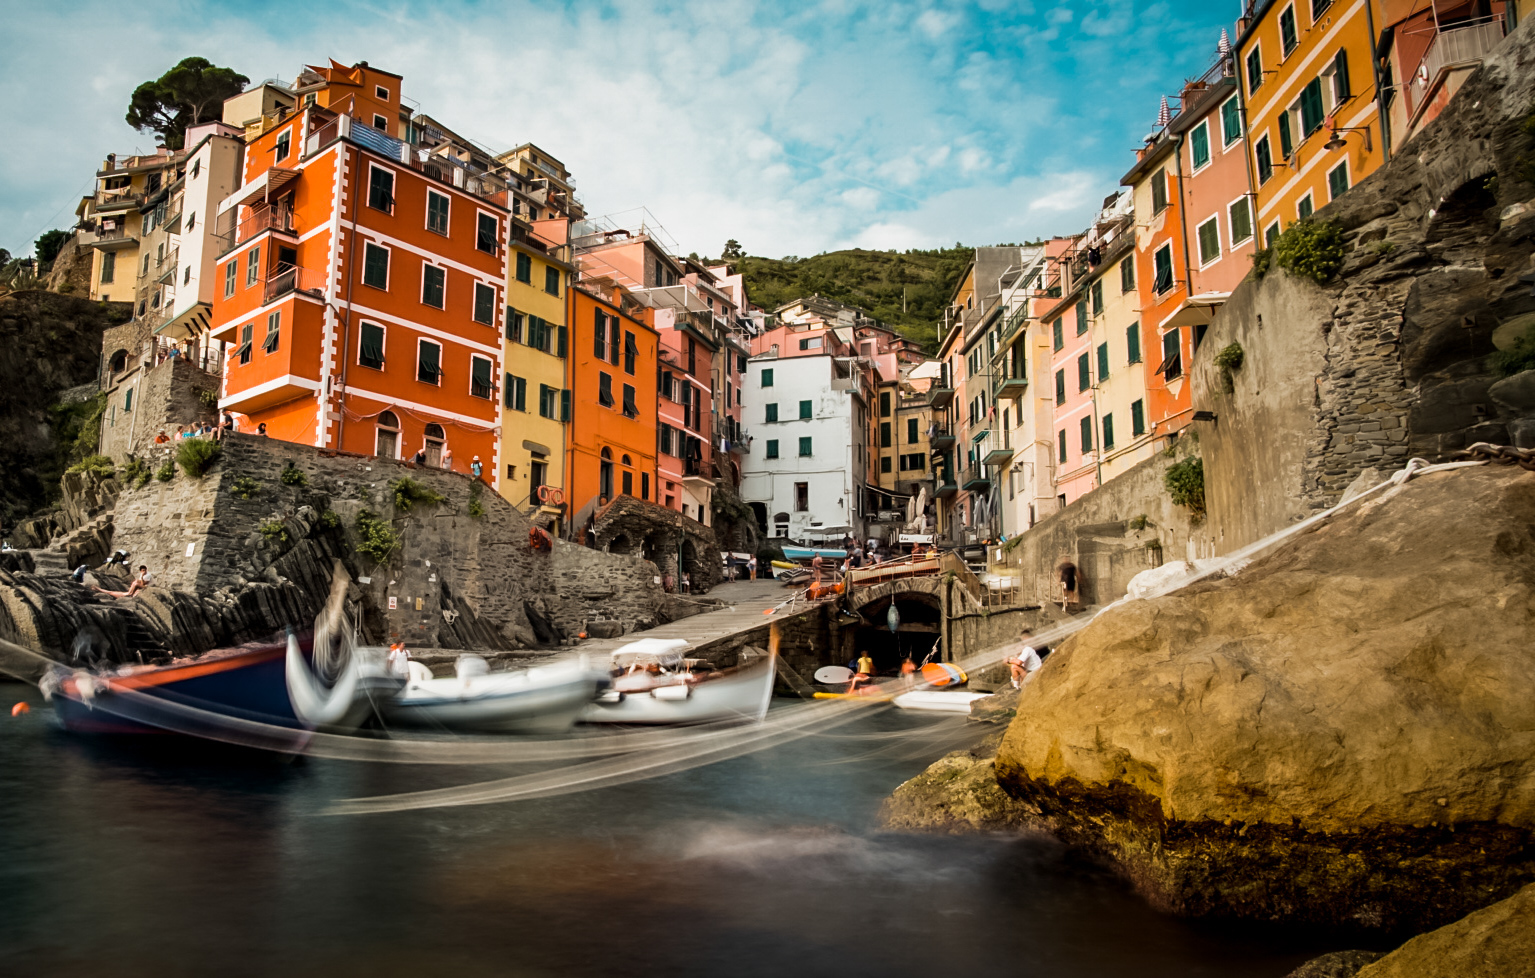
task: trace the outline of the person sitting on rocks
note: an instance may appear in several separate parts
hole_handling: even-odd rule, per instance
[[[154,444],[161,445],[168,443],[171,440],[162,427],[158,432],[154,440]]]
[[[1016,689],[1020,689],[1029,682],[1041,667],[1042,661],[1036,650],[1028,644],[1024,644],[1020,651],[1004,660],[1010,669],[1012,686]],[[1031,634],[1030,629],[1024,629],[1022,635],[1027,639]]]
[[[132,597],[149,586],[153,583],[153,574],[148,570],[147,565],[140,564],[139,572],[130,585],[128,590],[125,594],[126,597]]]

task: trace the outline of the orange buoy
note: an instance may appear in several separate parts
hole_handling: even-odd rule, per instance
[[[578,633],[578,638],[583,639],[589,638],[587,632],[582,631]]]
[[[19,702],[14,704],[11,710],[11,715],[14,717],[26,714],[30,712],[30,705],[25,702]]]

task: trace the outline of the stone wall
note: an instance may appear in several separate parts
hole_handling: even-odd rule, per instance
[[[689,574],[692,593],[703,594],[720,581],[722,574],[721,556],[713,529],[676,511],[627,495],[621,495],[593,514],[590,538],[596,548],[614,554],[641,557],[658,567],[663,577],[670,576],[679,582],[682,571]]]
[[[120,463],[129,457],[143,455],[149,451],[157,434],[162,431],[174,436],[177,426],[217,422],[217,410],[199,395],[199,391],[217,392],[219,379],[181,356],[166,359],[140,375],[137,368],[111,376],[105,388],[109,399],[102,429],[101,452]],[[134,390],[132,411],[123,411],[124,396],[129,389]],[[108,337],[105,347],[128,337]],[[108,356],[120,347],[112,346],[103,353]]]

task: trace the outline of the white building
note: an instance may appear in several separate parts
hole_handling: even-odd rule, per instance
[[[750,359],[742,399],[743,423],[754,433],[750,452],[743,459],[741,495],[766,526],[769,537],[809,543],[839,541],[845,532],[862,539],[864,526],[860,505],[869,468],[868,417],[871,393],[868,387],[868,372],[857,359],[822,355],[781,357],[765,354]]]
[[[997,424],[982,447],[996,474],[994,491],[1002,536],[1012,538],[1059,508],[1055,492],[1054,399],[1048,382],[1051,375],[1051,335],[1033,314],[1041,303],[1043,274],[1047,259],[1044,247],[1025,249],[1021,269],[1003,283],[1000,298],[999,340],[992,361],[994,401],[998,405]]]

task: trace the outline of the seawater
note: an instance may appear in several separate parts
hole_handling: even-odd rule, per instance
[[[1303,930],[1191,923],[1153,912],[1117,879],[1044,838],[915,836],[880,832],[874,820],[881,799],[934,758],[844,737],[815,737],[664,778],[562,797],[484,806],[343,817],[319,815],[329,801],[504,777],[521,769],[408,766],[284,758],[171,737],[103,739],[66,734],[30,686],[0,687],[0,973],[12,975],[366,975],[967,976],[1281,976],[1308,957],[1351,942]],[[857,735],[921,728],[934,718],[891,711],[874,713],[837,731]],[[30,701],[29,715],[9,717],[10,703]]]

